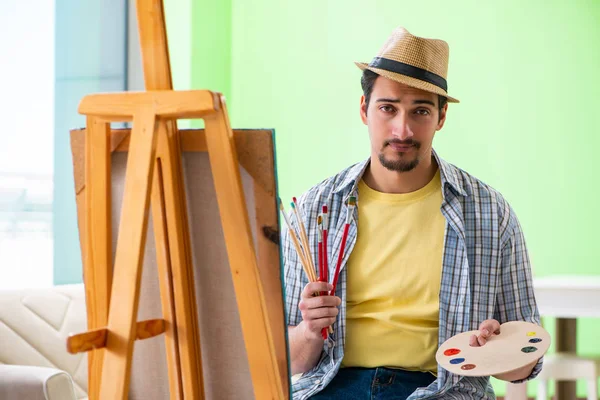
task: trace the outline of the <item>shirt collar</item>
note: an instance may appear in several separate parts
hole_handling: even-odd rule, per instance
[[[369,158],[348,168],[347,172],[341,182],[334,188],[333,193],[336,194],[340,192],[344,191],[349,188],[348,193],[352,193],[357,186],[365,171],[370,162],[370,158]]]
[[[456,193],[462,196],[468,196],[466,188],[463,184],[463,181],[459,177],[458,171],[459,172],[458,168],[442,159],[435,150],[431,150],[438,164],[440,171],[441,181],[442,187],[449,186],[456,191]]]

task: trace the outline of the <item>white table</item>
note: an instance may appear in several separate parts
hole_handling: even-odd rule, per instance
[[[600,317],[600,276],[554,276],[550,277],[534,278],[534,288],[539,310],[541,315],[566,319],[571,319],[581,317]]]
[[[534,278],[533,282],[538,308],[542,316],[556,317],[556,334],[554,338],[557,351],[576,352],[576,319],[580,317],[600,317],[600,276],[564,276],[558,276]],[[557,387],[558,400],[576,400],[575,382],[558,382]],[[516,393],[525,389],[523,384],[520,389],[510,388],[511,398],[520,398]]]

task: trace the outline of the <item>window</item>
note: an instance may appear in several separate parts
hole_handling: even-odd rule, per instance
[[[26,2],[2,2],[0,16],[0,34],[5,40],[0,41],[0,76],[4,77],[0,107],[3,124],[0,135],[0,289],[20,287],[33,287],[48,286],[52,284],[52,267],[53,251],[52,218],[54,113],[54,3],[46,0],[33,0]]]
[[[82,97],[90,93],[125,90],[128,86],[128,3],[124,0],[56,0],[32,0],[25,2],[10,1],[0,3],[0,33],[5,40],[0,41],[0,73],[3,78],[3,89],[0,104],[3,124],[0,135],[0,289],[50,286],[56,284],[82,282],[82,269],[77,219],[69,130],[85,126],[85,118],[77,113],[77,106]]]

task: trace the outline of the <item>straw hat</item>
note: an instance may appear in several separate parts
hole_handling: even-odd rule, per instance
[[[444,40],[422,38],[412,35],[404,27],[398,27],[393,32],[376,56],[369,64],[365,63],[354,62],[362,70],[367,69],[387,78],[422,90],[447,97],[448,102],[459,103],[457,99],[448,96],[447,89],[447,76],[449,52],[448,44]]]

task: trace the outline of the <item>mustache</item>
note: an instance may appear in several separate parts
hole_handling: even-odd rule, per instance
[[[414,146],[417,150],[421,147],[420,143],[414,140],[410,139],[406,140],[393,139],[389,139],[384,142],[384,146],[382,147],[385,147],[392,143],[399,145],[412,146]]]

